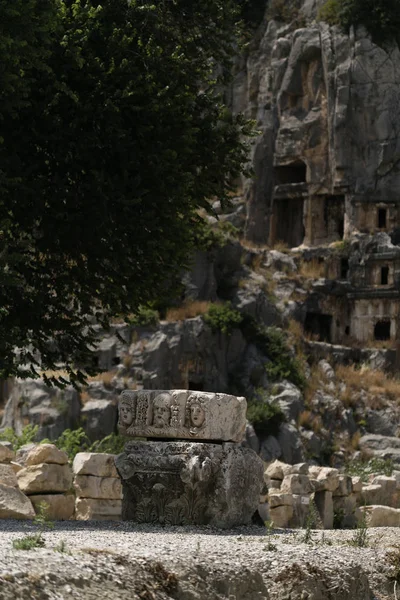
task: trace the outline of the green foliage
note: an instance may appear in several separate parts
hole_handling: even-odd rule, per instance
[[[344,510],[343,508],[338,508],[340,509],[334,510],[333,517],[333,529],[340,529],[342,526],[343,520],[345,515]]]
[[[193,249],[199,208],[210,210],[208,198],[226,199],[247,161],[246,139],[253,127],[241,116],[233,116],[223,102],[222,91],[231,73],[240,8],[236,0],[154,2],[150,0],[63,0],[1,0],[0,5],[1,94],[0,193],[0,376],[37,377],[39,370],[66,370],[73,383],[83,383],[93,356],[98,324],[107,329],[112,317],[137,313],[137,308],[163,296],[166,282],[177,280]]]
[[[332,25],[341,25],[347,32],[351,26],[364,25],[376,43],[382,44],[399,40],[400,22],[400,3],[396,0],[328,0],[321,8],[319,14],[319,19],[323,20]]]
[[[41,502],[38,506],[36,515],[33,521],[38,528],[37,533],[13,540],[13,548],[19,550],[30,550],[36,548],[45,547],[45,541],[43,538],[43,534],[45,530],[54,528],[54,524],[48,517],[48,513],[49,505],[45,502]]]
[[[239,237],[239,229],[229,222],[225,221],[218,221],[215,225],[211,225],[206,221],[202,221],[196,231],[194,241],[196,248],[206,251],[211,251],[224,246],[230,239]]]
[[[358,548],[364,548],[368,546],[368,530],[366,517],[366,513],[364,510],[362,513],[361,519],[358,521],[357,526],[349,543],[351,545]]]
[[[365,460],[351,460],[346,463],[345,468],[345,474],[352,476],[360,476],[363,482],[368,482],[370,475],[375,474],[385,475],[389,477],[393,474],[394,465],[392,460],[375,457]]]
[[[143,306],[139,306],[137,312],[128,319],[130,324],[136,326],[157,326],[159,322],[159,312],[149,307]]]
[[[306,518],[304,535],[301,541],[304,543],[311,544],[313,543],[313,529],[316,529],[320,520],[320,518],[315,502],[311,499],[309,506]]]
[[[221,332],[226,334],[230,334],[234,328],[239,328],[242,322],[243,318],[240,312],[232,308],[231,304],[229,302],[224,304],[211,304],[207,312],[204,316],[204,320],[211,328],[215,332]]]
[[[55,551],[61,553],[71,555],[71,551],[69,550],[65,541],[66,540],[61,540],[58,545],[54,548]]]
[[[18,450],[20,448],[26,444],[36,441],[39,426],[37,425],[27,424],[23,429],[20,435],[17,435],[12,428],[6,428],[4,431],[0,432],[0,441],[6,441],[11,443],[14,451]]]
[[[67,453],[70,462],[72,462],[78,452],[87,451],[90,443],[85,432],[82,427],[79,428],[74,430],[68,429],[64,430],[57,440],[50,442],[57,446],[61,450]],[[49,439],[44,441],[49,442]]]
[[[125,445],[128,440],[124,436],[117,434],[113,433],[100,440],[95,442],[90,446],[89,451],[92,452],[104,453],[115,454],[120,454],[123,450]]]
[[[257,434],[266,435],[276,435],[279,431],[280,424],[285,421],[285,416],[278,404],[274,403],[262,402],[254,400],[248,403],[246,418],[253,426]]]
[[[299,0],[271,0],[268,9],[267,16],[269,19],[273,19],[287,23],[290,23],[299,17],[299,10],[301,3]]]

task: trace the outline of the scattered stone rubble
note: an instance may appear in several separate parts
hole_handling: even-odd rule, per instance
[[[365,513],[367,525],[372,527],[400,526],[400,471],[395,471],[393,476],[371,475],[370,480],[367,484],[363,483],[360,477],[352,477],[341,473],[336,469],[328,467],[310,466],[305,463],[290,465],[276,460],[268,465],[264,473],[264,480],[269,492],[260,498],[259,512],[265,519],[266,514],[276,527],[283,528],[305,527],[313,502],[318,514],[315,525],[328,530],[335,527],[354,527],[361,519],[363,512]]]

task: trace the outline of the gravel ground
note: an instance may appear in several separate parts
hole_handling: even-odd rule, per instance
[[[35,531],[35,526],[28,522],[5,520],[0,522],[0,600],[29,597],[46,600],[105,598],[159,600],[174,598],[182,600],[249,600],[266,598],[272,600],[358,600],[394,598],[390,564],[387,555],[389,549],[400,543],[400,530],[393,528],[376,528],[367,530],[368,545],[363,549],[349,545],[355,532],[341,530],[312,532],[310,543],[304,543],[304,530],[283,530],[270,532],[261,527],[250,527],[221,532],[207,528],[165,528],[135,525],[118,522],[58,522],[53,530],[44,533],[46,547],[27,551],[14,550],[12,541]],[[63,552],[54,551],[62,542]]]

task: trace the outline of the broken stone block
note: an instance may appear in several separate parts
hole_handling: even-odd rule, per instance
[[[310,508],[310,504],[311,500],[310,495],[293,494],[293,513],[292,517],[289,522],[289,526],[295,528],[302,528],[306,526],[307,518],[309,514]]]
[[[382,492],[382,486],[375,484],[375,485],[372,484],[368,485],[363,485],[360,496],[360,505],[366,504],[369,505],[378,505],[382,504],[381,500]]]
[[[274,527],[279,528],[284,528],[288,527],[291,520],[293,516],[293,506],[286,505],[282,505],[275,508],[270,508],[270,517]]]
[[[74,475],[91,475],[99,477],[119,477],[114,463],[115,455],[104,453],[92,453],[85,452],[76,454],[72,467]]]
[[[309,479],[306,475],[292,474],[294,475],[288,475],[283,479],[282,484],[280,490],[283,493],[290,493],[300,495],[305,495],[311,493],[313,489]]]
[[[365,511],[367,526],[370,527],[400,527],[400,510],[392,507],[376,505],[370,506],[365,506],[358,508],[362,515]]]
[[[0,518],[25,519],[33,519],[35,516],[35,512],[30,500],[22,491],[17,488],[5,485],[0,483]]]
[[[77,498],[75,505],[75,520],[121,520],[122,504],[121,500],[100,499],[84,498]]]
[[[309,469],[309,475],[312,479],[317,481],[319,485],[315,488],[319,490],[317,491],[324,490],[334,492],[338,488],[339,484],[339,472],[336,468],[325,467],[311,466]]]
[[[307,463],[298,463],[294,465],[283,464],[285,465],[282,468],[283,473],[284,477],[288,475],[296,474],[307,475],[309,470],[309,467]]]
[[[338,487],[334,490],[333,495],[336,496],[349,496],[352,492],[352,479],[350,476],[346,475],[340,475],[339,478]]]
[[[283,467],[287,466],[286,465],[286,464],[278,460],[274,460],[271,464],[270,463],[263,474],[271,479],[279,480],[283,480],[284,476],[283,471]]]
[[[75,496],[72,494],[38,494],[30,496],[30,499],[36,512],[38,513],[39,505],[43,503],[47,504],[46,514],[49,519],[56,520],[69,520],[73,518],[75,509]]]
[[[107,477],[99,477],[83,475],[77,475],[74,480],[74,485],[77,497],[86,498],[119,499],[122,499],[122,486],[119,478]]]
[[[9,486],[14,487],[18,487],[18,483],[16,475],[13,468],[11,464],[0,464],[0,483]]]
[[[352,485],[353,491],[354,493],[358,493],[361,492],[363,486],[363,482],[360,476],[353,476],[352,479]]]
[[[9,444],[5,442],[0,442],[0,463],[8,463],[15,459],[15,454]]]
[[[250,449],[234,443],[217,444],[179,441],[175,442],[131,442],[126,445],[125,451],[116,457],[116,466],[122,480],[123,490],[122,516],[124,520],[131,520],[135,522],[153,522],[172,525],[198,524],[226,528],[249,523],[258,506],[260,493],[263,487],[263,464],[260,458]]]
[[[68,491],[72,485],[72,474],[69,465],[49,464],[43,463],[43,464],[27,466],[17,473],[18,484],[20,489],[27,494],[46,493],[60,493]]]
[[[382,487],[381,496],[379,504],[390,506],[397,508],[399,495],[397,489],[397,482],[395,477],[391,477],[380,475],[374,477],[371,482],[372,485],[378,485]]]
[[[314,494],[314,501],[317,509],[320,516],[322,525],[324,529],[333,529],[334,510],[333,505],[332,492],[326,491],[319,491]]]
[[[65,451],[60,450],[53,444],[48,444],[46,443],[35,446],[29,450],[26,456],[25,462],[25,466],[29,466],[43,463],[64,465],[68,463],[68,456]]]
[[[168,391],[150,390],[132,391],[126,390],[121,393],[119,404],[119,429],[123,435],[137,437],[212,440],[241,442],[244,438],[246,427],[246,412],[247,404],[245,398],[220,393],[200,392],[184,390],[174,390]]]
[[[271,508],[275,508],[275,507],[284,505],[291,506],[293,505],[293,496],[292,494],[284,493],[270,493],[268,497],[270,506]]]

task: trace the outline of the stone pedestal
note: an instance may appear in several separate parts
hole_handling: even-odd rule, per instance
[[[127,444],[123,453],[117,457],[115,463],[123,484],[122,519],[136,522],[172,525],[210,525],[222,528],[227,528],[250,523],[252,516],[257,509],[261,490],[263,486],[263,463],[253,450],[234,443],[208,443],[177,441],[161,441],[133,442]]]

